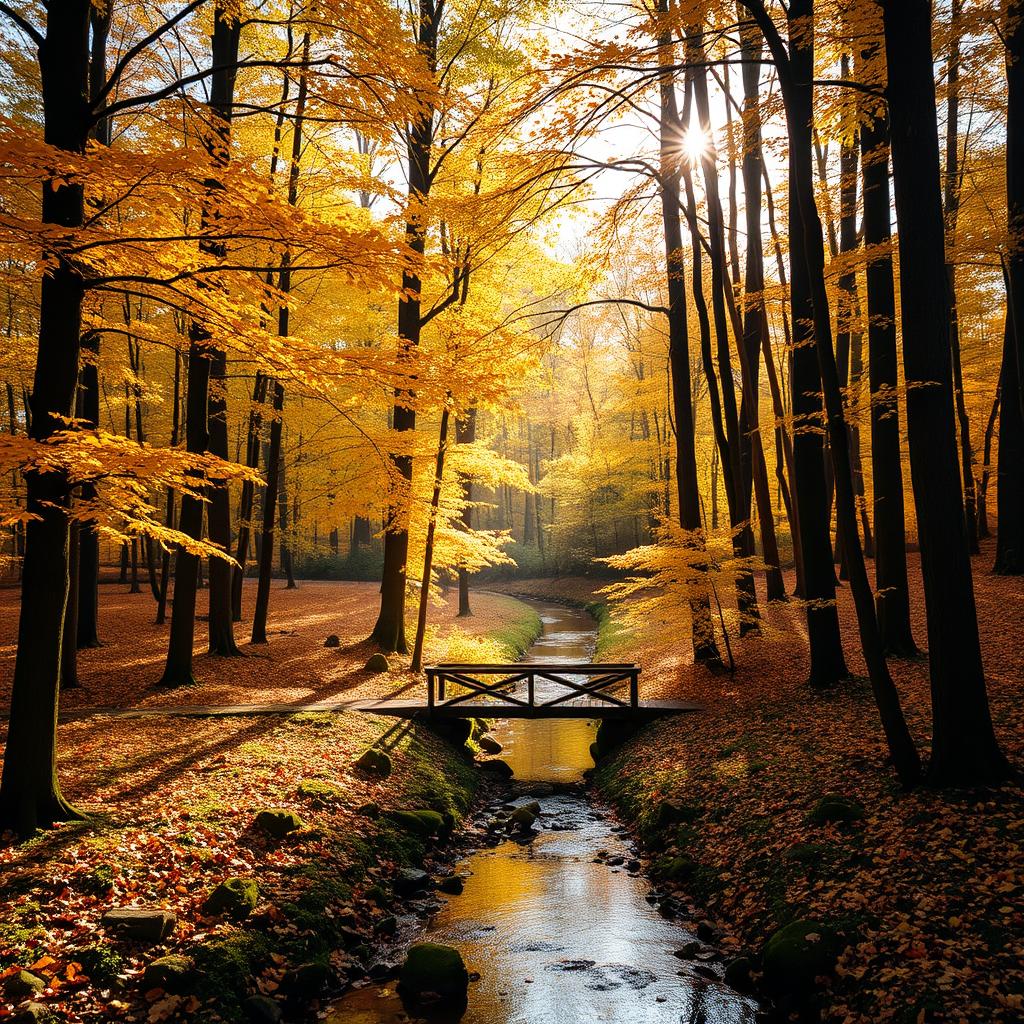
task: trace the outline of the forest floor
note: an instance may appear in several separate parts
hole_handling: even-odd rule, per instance
[[[641,691],[646,697],[670,695],[703,703],[706,712],[657,722],[601,765],[597,782],[644,838],[657,870],[689,876],[674,887],[724,931],[724,947],[755,961],[769,935],[792,920],[807,919],[837,928],[849,943],[824,1001],[824,1020],[835,1022],[953,1022],[992,1024],[1024,1021],[1024,794],[1018,782],[991,791],[900,791],[890,764],[865,673],[848,586],[838,594],[851,681],[827,693],[808,689],[803,609],[796,603],[766,608],[761,635],[732,640],[736,674],[695,673],[677,628],[651,620],[643,637],[615,631],[601,643],[604,660],[637,660],[643,667]],[[1024,582],[991,574],[993,552],[988,544],[974,561],[975,587],[992,713],[999,741],[1015,768],[1024,769]],[[926,760],[931,717],[926,659],[890,661],[912,732]],[[509,589],[584,602],[600,599],[600,581],[570,578],[559,592],[550,581],[516,581]],[[835,793],[865,808],[859,821],[816,824],[810,814],[822,798]],[[926,647],[924,611],[915,556],[911,555],[915,640]],[[685,823],[657,811],[665,798],[677,800]]]
[[[196,687],[157,692],[166,632],[152,625],[153,600],[112,585],[101,588],[103,648],[80,653],[81,689],[63,695],[63,706],[97,713],[60,725],[61,775],[67,793],[92,815],[90,823],[52,829],[29,844],[0,846],[0,988],[26,968],[46,980],[43,1004],[61,1009],[68,1021],[229,1019],[246,993],[297,998],[295,968],[313,961],[343,979],[366,937],[387,928],[393,873],[432,856],[427,838],[407,835],[390,817],[366,818],[359,807],[430,808],[460,816],[470,804],[475,778],[451,749],[422,730],[395,727],[358,714],[132,719],[107,716],[102,709],[268,702],[294,704],[398,694],[417,682],[400,663],[380,677],[363,671],[378,596],[372,583],[303,583],[292,592],[274,583],[270,644],[247,658],[217,659],[202,653],[204,625],[197,626]],[[655,874],[683,862],[689,878],[658,880],[721,930],[724,949],[754,958],[775,928],[799,917],[837,928],[849,942],[823,1003],[827,1022],[948,1022],[1010,1024],[1024,1017],[1024,798],[1017,784],[986,792],[900,792],[887,759],[860,656],[849,590],[838,595],[853,681],[825,694],[807,689],[802,607],[795,602],[766,608],[761,635],[733,639],[735,675],[694,671],[675,623],[650,622],[640,638],[603,616],[599,656],[642,663],[642,694],[697,700],[707,711],[654,724],[603,763],[596,781],[645,840]],[[975,560],[975,583],[994,721],[1003,747],[1016,767],[1024,766],[1024,589],[1020,580],[991,576],[989,550]],[[479,593],[473,618],[455,621],[453,606],[434,612],[428,659],[505,660],[527,646],[540,626],[535,613],[510,597]],[[126,942],[105,931],[99,919],[111,906],[158,905],[178,915],[174,933],[155,945]],[[926,756],[929,721],[927,662],[891,662],[913,733]],[[203,900],[219,881],[234,876],[258,880],[258,906],[244,925],[204,913]],[[489,588],[582,604],[602,601],[600,579],[564,578],[488,584]],[[174,982],[144,983],[144,966],[158,955],[182,952],[197,957],[204,982],[176,992]],[[9,697],[18,592],[0,591],[0,709]],[[815,824],[808,817],[823,795],[840,794],[863,805],[864,816],[848,823]],[[303,827],[278,842],[253,829],[254,815],[264,807],[297,812]],[[354,769],[351,762],[371,743],[390,752],[395,772],[385,781]],[[665,826],[656,809],[672,797],[694,819]],[[918,644],[925,644],[922,600],[913,594]],[[0,1004],[0,1020],[19,1003],[13,995]],[[322,646],[329,633],[339,634],[339,648]]]
[[[275,582],[269,644],[242,658],[212,658],[196,649],[197,686],[154,691],[165,651],[166,627],[153,626],[153,598],[112,585],[100,587],[102,648],[80,653],[80,688],[62,696],[62,705],[96,712],[59,726],[60,767],[64,792],[90,819],[48,830],[28,843],[0,842],[0,1020],[24,1012],[30,999],[41,1008],[31,1020],[89,1021],[240,1020],[278,1012],[266,1004],[244,1007],[244,999],[264,995],[304,1019],[315,1018],[318,1001],[360,976],[360,944],[385,941],[394,925],[401,871],[426,868],[445,875],[443,843],[397,811],[434,811],[444,815],[444,834],[469,808],[479,776],[453,747],[423,728],[357,713],[128,718],[106,713],[109,707],[129,709],[265,702],[293,704],[404,691],[415,681],[401,666],[379,676],[362,670],[372,648],[362,642],[373,626],[378,587],[367,583],[307,583],[290,592]],[[472,618],[456,622],[451,609],[436,610],[428,656],[515,660],[541,629],[532,609],[507,596],[480,594]],[[129,941],[102,923],[104,912],[121,907],[154,907],[176,916],[172,932],[158,940]],[[0,709],[7,710],[17,623],[17,590],[0,591]],[[243,921],[205,907],[205,899],[223,880],[255,880],[255,905]],[[262,810],[297,814],[299,827],[279,839],[254,824]],[[370,746],[389,755],[392,771],[386,779],[353,765]],[[339,635],[339,648],[322,646],[331,633]],[[35,993],[24,970],[46,987]],[[196,639],[206,643],[202,622]]]

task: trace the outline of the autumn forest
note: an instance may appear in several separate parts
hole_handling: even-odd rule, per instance
[[[1009,1024],[1024,1015],[1024,710],[1024,4],[1018,0],[189,0],[0,0],[0,1018],[24,1022],[162,1021],[543,1024],[796,1021]]]

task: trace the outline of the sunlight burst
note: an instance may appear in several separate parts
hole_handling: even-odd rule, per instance
[[[682,142],[683,150],[687,159],[692,165],[697,163],[708,153],[709,143],[706,133],[699,127],[690,127],[684,135]]]

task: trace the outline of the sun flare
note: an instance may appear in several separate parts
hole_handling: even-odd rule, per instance
[[[687,160],[694,164],[698,163],[706,154],[708,150],[708,137],[701,127],[691,127],[685,132],[682,142],[683,150]]]

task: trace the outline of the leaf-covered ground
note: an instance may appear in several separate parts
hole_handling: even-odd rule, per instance
[[[802,608],[795,604],[767,609],[762,636],[732,640],[738,668],[734,676],[695,672],[675,629],[653,621],[644,637],[619,635],[605,650],[605,658],[637,660],[643,665],[642,693],[676,695],[703,703],[705,713],[668,720],[647,729],[601,769],[600,783],[645,834],[653,854],[675,850],[697,861],[696,876],[680,888],[726,931],[725,946],[737,952],[760,951],[768,934],[792,919],[808,918],[843,927],[851,940],[825,1002],[825,1020],[837,1022],[1020,1022],[1024,1017],[1024,795],[1018,783],[983,792],[900,791],[890,766],[858,649],[850,591],[842,588],[840,605],[853,681],[829,693],[812,692],[807,686]],[[1024,587],[1019,579],[991,576],[991,550],[975,559],[975,585],[993,717],[1002,746],[1017,769],[1024,768]],[[926,757],[930,724],[927,661],[890,662],[915,737]],[[820,798],[834,792],[855,799],[866,807],[864,819],[845,825],[812,825],[807,816]],[[696,808],[696,821],[659,830],[652,827],[653,808],[666,795]],[[567,591],[574,600],[585,600],[597,588],[592,581],[574,580]],[[913,601],[916,641],[926,644],[921,595]]]
[[[61,778],[65,793],[91,820],[49,830],[28,843],[0,843],[0,1020],[26,1002],[3,991],[19,970],[29,970],[47,983],[40,1000],[67,1021],[237,1019],[240,999],[257,992],[279,997],[289,970],[308,962],[330,965],[332,976],[343,979],[353,964],[352,946],[387,925],[391,875],[400,866],[422,863],[429,845],[385,817],[373,819],[357,811],[370,801],[388,809],[431,809],[461,817],[469,805],[477,776],[450,746],[424,730],[352,712],[332,715],[123,718],[102,713],[64,723],[59,728]],[[103,649],[83,653],[78,706],[294,702],[404,689],[413,679],[399,667],[385,676],[371,676],[361,670],[369,651],[357,644],[372,625],[377,590],[370,584],[304,584],[296,591],[275,593],[274,634],[258,656],[233,659],[196,658],[200,685],[168,693],[153,692],[165,634],[151,624],[153,604],[148,594],[129,596],[116,586],[101,589]],[[540,627],[532,610],[508,597],[476,595],[474,617],[456,624],[444,613],[432,639],[435,656],[448,656],[448,648],[482,650],[487,656],[515,657]],[[164,942],[149,945],[116,938],[101,926],[105,910],[127,906],[159,907],[177,914],[177,926]],[[256,880],[260,894],[254,913],[242,923],[203,913],[204,900],[220,881],[235,877]],[[141,984],[145,965],[170,952],[195,957],[199,978],[181,992]],[[295,811],[303,828],[276,842],[252,827],[262,809]],[[383,782],[352,765],[371,743],[390,754],[394,772]],[[3,592],[4,684],[9,687],[15,591]],[[323,638],[333,631],[341,637],[340,649],[324,649]]]

